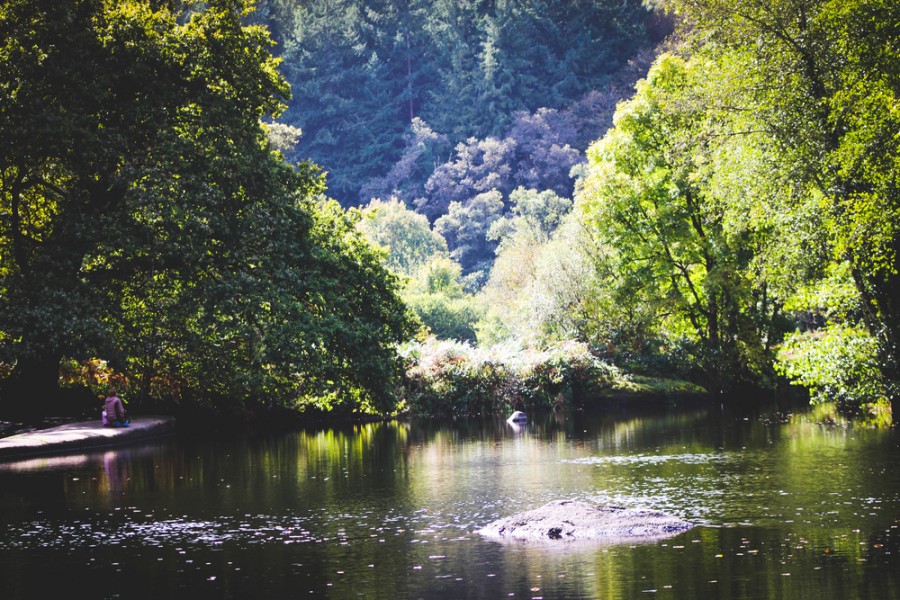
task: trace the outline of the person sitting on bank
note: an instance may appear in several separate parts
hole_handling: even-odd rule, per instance
[[[110,389],[109,394],[104,403],[105,415],[105,421],[103,425],[117,427],[125,427],[129,426],[122,400],[118,397],[116,389]]]

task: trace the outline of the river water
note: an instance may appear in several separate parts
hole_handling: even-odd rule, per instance
[[[388,423],[204,441],[173,439],[118,450],[0,463],[0,597],[7,599],[65,596],[82,598],[644,598],[900,598],[900,439],[899,432],[823,426],[804,415],[769,410],[736,413],[716,407],[666,407],[631,411],[619,409],[536,419],[517,430],[502,421]],[[618,545],[506,544],[483,539],[474,531],[492,520],[563,498],[662,510],[697,523],[698,527],[665,541]]]

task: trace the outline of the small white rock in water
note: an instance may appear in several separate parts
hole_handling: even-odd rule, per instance
[[[595,541],[611,543],[641,540],[650,541],[673,536],[692,528],[693,524],[658,511],[631,509],[622,507],[597,505],[581,501],[563,500],[550,503],[540,508],[497,520],[478,531],[481,535],[498,539],[527,540]]]
[[[519,411],[515,411],[507,420],[508,422],[513,423],[523,423],[527,422],[527,417],[524,412]]]

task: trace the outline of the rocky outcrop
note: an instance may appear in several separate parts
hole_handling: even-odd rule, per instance
[[[612,506],[597,505],[581,501],[563,500],[550,503],[540,508],[500,519],[479,530],[480,534],[490,538],[510,540],[589,541],[598,541],[610,543],[640,540],[652,541],[667,538],[692,528],[693,524],[661,512]]]

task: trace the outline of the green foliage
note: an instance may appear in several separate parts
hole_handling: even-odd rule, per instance
[[[580,325],[585,315],[575,298],[582,297],[595,287],[590,267],[586,262],[584,248],[587,243],[578,224],[571,217],[571,200],[559,197],[551,191],[539,192],[519,188],[510,196],[513,205],[511,215],[494,222],[488,235],[498,243],[497,257],[491,269],[490,277],[479,295],[487,314],[479,324],[478,338],[481,343],[494,344],[513,338],[527,344],[538,344],[572,338],[587,339]]]
[[[860,314],[868,332],[876,340],[881,376],[887,380],[897,379],[900,332],[900,233],[897,229],[899,201],[897,179],[900,144],[896,135],[900,120],[896,107],[900,84],[900,54],[896,46],[900,4],[882,0],[778,0],[732,3],[719,0],[671,0],[664,4],[681,14],[697,53],[709,59],[709,85],[704,96],[729,125],[725,133],[736,138],[731,157],[746,138],[766,163],[764,183],[748,186],[753,191],[765,189],[767,180],[783,184],[756,195],[755,213],[792,227],[783,233],[798,254],[819,258],[818,266],[847,264],[858,298]],[[768,260],[763,267],[781,273],[783,287],[810,285],[827,273],[827,269],[782,268]],[[856,326],[852,317],[844,325],[851,330]]]
[[[881,366],[878,362],[878,350],[877,341],[863,329],[839,325],[812,332],[798,332],[787,336],[779,352],[776,368],[780,374],[788,378],[795,384],[808,388],[813,403],[835,402],[846,408],[856,409],[886,401],[894,392],[882,375]]]
[[[391,270],[405,277],[407,281],[402,296],[403,300],[426,328],[440,339],[475,341],[474,324],[481,315],[473,297],[463,291],[461,266],[448,257],[447,245],[442,236],[431,230],[426,218],[408,209],[398,199],[387,202],[374,200],[362,211],[358,227],[368,240],[388,249],[386,264]]]
[[[477,348],[464,343],[432,340],[408,346],[403,352],[407,365],[403,391],[408,406],[414,414],[457,416],[496,414],[516,409],[529,411],[578,405],[591,394],[609,387],[620,377],[616,369],[598,360],[584,344],[568,343],[551,346],[544,350],[507,345]]]
[[[785,300],[785,310],[802,315],[801,322],[806,329],[817,329],[829,323],[857,323],[862,321],[862,310],[858,291],[854,284],[849,265],[845,262],[836,264],[828,262],[822,270],[822,276],[800,282],[793,294]]]
[[[615,117],[615,127],[589,150],[590,169],[581,183],[575,208],[599,241],[597,260],[609,282],[616,306],[609,307],[627,315],[640,315],[638,326],[643,340],[683,338],[696,343],[697,357],[706,383],[713,389],[726,389],[740,378],[761,379],[771,358],[765,338],[776,309],[766,301],[767,281],[751,269],[754,248],[744,231],[724,227],[725,214],[704,176],[703,164],[709,159],[708,147],[717,125],[702,108],[691,103],[691,91],[704,76],[706,64],[663,54],[640,84],[633,99],[620,105]]]
[[[448,157],[427,164],[418,148],[409,146],[406,138],[418,119],[456,144],[472,137],[481,139],[500,136],[512,123],[518,111],[533,113],[541,108],[563,109],[595,89],[605,88],[610,76],[648,40],[646,22],[651,15],[640,0],[571,2],[567,0],[542,0],[535,2],[484,2],[473,0],[409,0],[404,2],[337,0],[312,0],[300,3],[270,3],[267,22],[281,43],[282,69],[295,94],[283,118],[286,123],[302,128],[305,134],[291,158],[311,159],[330,168],[329,188],[345,204],[357,203],[361,187],[367,191],[362,200],[396,194],[397,177],[404,171],[416,187],[424,181],[416,171],[424,167],[429,174]],[[561,142],[554,151],[550,142],[546,152],[528,153],[531,166],[546,159],[549,165],[570,154]],[[401,167],[388,177],[393,165]]]
[[[448,253],[447,244],[443,237],[431,229],[426,217],[409,209],[400,201],[396,199],[385,201],[374,199],[361,211],[362,216],[358,227],[370,242],[387,249],[388,253],[386,264],[392,271],[405,276],[413,276],[431,259]]]
[[[474,326],[481,316],[481,312],[474,298],[464,292],[462,281],[461,266],[447,257],[437,257],[422,266],[416,275],[409,283],[403,295],[403,299],[432,334],[442,339],[474,342],[476,338]]]
[[[551,190],[540,192],[519,187],[509,195],[510,215],[493,222],[488,233],[488,239],[501,242],[498,251],[502,252],[503,244],[510,243],[518,236],[529,235],[539,242],[546,242],[572,208],[572,199],[561,197]]]
[[[434,230],[445,238],[452,258],[462,266],[464,272],[478,281],[485,276],[492,258],[494,243],[488,238],[488,233],[493,223],[500,218],[504,207],[503,197],[498,191],[494,190],[477,195],[464,203],[451,202],[448,213],[435,222]]]
[[[405,300],[431,334],[441,339],[475,342],[476,338],[475,323],[479,320],[481,312],[470,296],[452,297],[442,294],[410,294],[405,296]]]
[[[0,216],[0,362],[15,365],[3,399],[25,392],[53,394],[61,357],[106,359],[139,397],[214,402],[218,407],[290,403],[312,394],[331,392],[377,410],[389,410],[396,355],[393,346],[410,335],[409,320],[397,294],[400,283],[383,268],[380,257],[355,229],[355,220],[333,204],[316,204],[312,199],[323,190],[320,175],[309,165],[288,166],[268,140],[260,119],[277,116],[289,96],[263,27],[243,25],[251,4],[224,0],[180,7],[139,1],[110,3],[97,0],[22,2],[10,0],[0,10],[0,87],[10,92],[0,95]]]
[[[301,394],[306,397],[335,394],[351,407],[383,413],[393,411],[395,400],[393,389],[397,366],[396,345],[412,336],[413,322],[399,296],[400,283],[397,277],[385,269],[380,252],[375,251],[358,229],[358,214],[345,212],[334,200],[317,205],[311,239],[313,244],[312,259],[306,270],[296,274],[305,280],[300,283],[303,294],[292,307],[292,318],[282,322],[290,326],[281,342],[296,352],[294,362],[288,364],[301,378]]]

